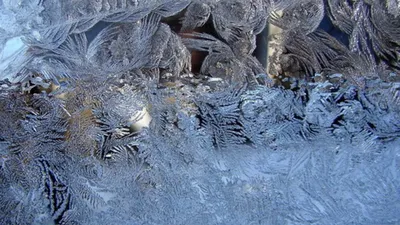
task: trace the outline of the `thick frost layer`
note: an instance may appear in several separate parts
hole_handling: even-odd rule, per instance
[[[0,195],[0,224],[288,224],[327,224],[394,225],[400,223],[400,93],[399,65],[400,27],[399,1],[279,0],[209,0],[205,1],[153,0],[113,0],[91,1],[72,0],[10,1],[2,0],[0,4]],[[266,39],[267,27],[279,27],[278,32]]]

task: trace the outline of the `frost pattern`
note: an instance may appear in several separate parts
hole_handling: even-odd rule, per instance
[[[22,39],[25,45],[9,58],[1,56],[0,97],[0,224],[297,224],[400,224],[400,142],[399,17],[399,2],[395,0],[377,1],[299,0],[212,0],[172,1],[168,0],[36,1],[0,1],[0,51],[9,40]],[[283,30],[268,39],[276,50],[268,56],[269,72],[258,61],[255,49],[262,47],[257,40],[269,23]],[[152,120],[144,126],[138,125],[146,115],[147,111]]]

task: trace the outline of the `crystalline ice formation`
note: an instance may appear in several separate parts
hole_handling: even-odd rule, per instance
[[[19,1],[1,0],[0,8],[0,224],[245,224],[344,224],[400,224],[400,98],[399,61],[400,31],[399,1],[279,0],[55,0]]]

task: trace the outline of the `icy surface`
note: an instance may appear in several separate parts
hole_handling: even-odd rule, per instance
[[[1,0],[0,7],[0,224],[166,224],[273,224],[292,225],[319,224],[400,225],[400,99],[399,59],[400,35],[399,1],[279,0],[182,0],[27,1]],[[259,39],[268,38],[267,68],[254,51],[261,48]],[[265,27],[278,27],[279,31],[265,38]]]

